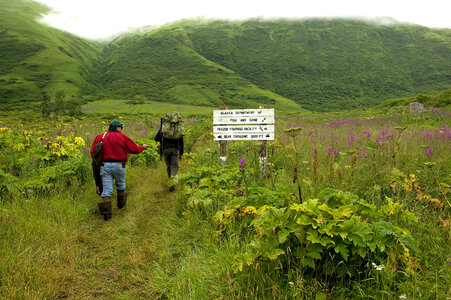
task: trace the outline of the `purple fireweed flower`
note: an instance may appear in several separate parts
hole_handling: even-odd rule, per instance
[[[239,170],[240,172],[244,171],[245,166],[246,168],[246,163],[244,155],[240,160]]]
[[[13,166],[11,164],[9,167],[10,172],[14,171],[13,170]]]
[[[376,142],[380,144],[382,146],[384,144],[384,140],[381,136],[378,136],[377,140],[376,138]]]
[[[432,148],[428,148],[424,150],[424,155],[429,158],[432,158],[433,154],[433,148],[431,147]]]
[[[386,130],[382,130],[381,132],[381,136],[384,136],[386,134]]]
[[[331,156],[330,155],[332,152],[332,147],[331,146],[327,146],[327,156]]]
[[[31,164],[34,164],[35,160],[34,156],[32,156],[31,160]]]
[[[316,144],[316,139],[313,133],[311,133],[310,138],[312,143],[315,144]]]
[[[87,148],[85,145],[83,149],[83,154],[86,155],[87,149]]]
[[[333,153],[335,156],[339,156],[339,154],[338,150],[335,149],[334,148]]]
[[[364,151],[360,153],[360,157],[363,159],[365,159],[367,155],[368,150],[364,150]]]
[[[347,137],[348,145],[349,148],[352,147],[354,139],[354,136],[351,134],[353,133],[349,134]]]

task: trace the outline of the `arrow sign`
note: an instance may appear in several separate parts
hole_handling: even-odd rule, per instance
[[[274,116],[265,116],[249,117],[223,116],[221,117],[214,117],[213,122],[214,125],[227,124],[272,124],[276,121],[274,121]]]
[[[233,134],[254,133],[274,133],[274,125],[237,125],[235,126],[214,126],[213,129],[213,133],[216,134]]]
[[[274,140],[274,133],[239,133],[227,134],[219,133],[212,136],[214,136],[214,140],[221,141],[228,141],[249,140],[257,140],[261,141],[270,140]]]

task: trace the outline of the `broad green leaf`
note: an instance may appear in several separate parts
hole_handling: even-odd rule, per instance
[[[345,260],[346,261],[348,261],[349,254],[349,250],[347,246],[348,245],[342,244],[338,244],[334,249],[334,250],[336,253],[340,253],[341,255]]]
[[[315,268],[315,263],[313,258],[307,257],[305,257],[301,259],[301,264],[303,267],[307,266],[313,268]]]
[[[271,260],[275,260],[278,256],[284,254],[284,251],[282,249],[276,248],[275,249],[271,249],[271,251],[267,252],[266,251],[266,256]]]
[[[310,229],[307,232],[307,240],[311,241],[313,243],[321,243],[321,239],[319,235],[318,237],[318,232],[316,230]]]
[[[286,230],[282,230],[280,231],[279,231],[277,235],[279,243],[280,244],[285,243],[287,239],[288,235],[289,237],[290,232]]]
[[[308,253],[307,251],[307,256],[315,259],[321,259],[321,253],[319,252],[315,252],[309,251]]]
[[[325,294],[321,292],[320,292],[316,294],[315,299],[316,300],[326,300],[327,298],[326,294]]]

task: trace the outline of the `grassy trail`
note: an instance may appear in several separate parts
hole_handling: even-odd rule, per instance
[[[158,168],[128,167],[126,179],[129,198],[127,206],[121,210],[113,209],[113,218],[106,223],[98,212],[97,203],[102,200],[94,192],[93,187],[94,183],[90,181],[85,185],[57,192],[49,196],[24,199],[3,203],[0,212],[0,299],[163,299],[159,295],[164,293],[165,286],[160,292],[154,283],[155,274],[164,262],[173,263],[171,257],[173,249],[167,236],[177,230],[166,220],[174,220],[170,217],[175,215],[175,195],[168,191],[165,167],[161,163]]]
[[[77,279],[70,285],[66,286],[67,297],[77,299],[100,299],[160,298],[154,288],[152,275],[157,257],[168,246],[161,243],[165,240],[158,236],[160,219],[166,212],[173,211],[174,201],[174,194],[168,192],[164,169],[161,165],[159,169],[148,169],[144,168],[130,169],[127,175],[129,201],[126,207],[122,210],[113,209],[113,217],[110,221],[106,222],[98,215],[89,222],[85,223],[78,234],[78,239],[81,245],[81,256],[73,273]]]
[[[207,226],[186,226],[186,221],[177,215],[175,193],[168,192],[165,165],[161,161],[156,168],[128,167],[126,176],[128,203],[124,209],[118,210],[113,196],[113,218],[106,223],[99,214],[97,204],[102,199],[94,193],[94,183],[91,177],[86,184],[57,190],[48,195],[19,199],[1,204],[0,214],[0,299],[137,299],[202,298],[197,290],[193,290],[193,280],[201,280],[201,293],[208,294],[212,288],[220,290],[227,284],[216,278],[205,280],[201,278],[210,278],[211,273],[218,274],[216,252],[206,258],[199,249],[213,244],[206,237],[214,236]],[[185,159],[181,164],[181,173],[189,167]],[[198,269],[203,263],[204,269]]]

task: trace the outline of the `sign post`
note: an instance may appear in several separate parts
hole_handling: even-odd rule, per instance
[[[267,154],[266,147],[267,141],[265,140],[261,143],[260,147],[259,166],[262,173],[262,176],[266,176],[267,160]],[[268,107],[264,106],[260,106],[259,109],[265,109]]]
[[[241,109],[231,110],[223,109],[213,111],[213,132],[214,140],[220,141],[220,163],[222,167],[226,164],[227,156],[227,141],[249,140],[262,141],[259,158],[261,170],[265,172],[266,168],[266,141],[270,140],[274,140],[275,131],[274,122],[275,124],[274,113],[274,109],[269,109],[260,107],[259,109]]]
[[[228,142],[225,140],[221,140],[219,143],[219,148],[220,154],[219,152],[220,157],[219,158],[220,164],[221,166],[225,166],[227,162],[228,150]],[[227,110],[227,107],[224,105],[225,106],[221,107],[221,110]]]

